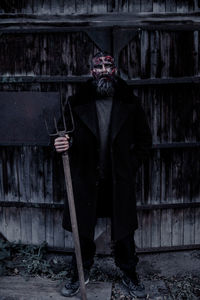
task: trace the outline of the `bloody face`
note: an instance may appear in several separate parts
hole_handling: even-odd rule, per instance
[[[114,58],[108,55],[106,56],[98,57],[93,59],[93,68],[91,71],[92,74],[95,80],[99,80],[99,79],[103,78],[108,81],[113,79],[116,73],[116,68],[114,62]]]
[[[92,74],[94,79],[94,84],[96,87],[96,92],[102,96],[113,96],[115,88],[114,86],[116,80],[115,76],[117,71],[116,67],[114,63],[114,58],[108,55],[106,56],[95,57],[93,60],[93,67],[91,71]]]

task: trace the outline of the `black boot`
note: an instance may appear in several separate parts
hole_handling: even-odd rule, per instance
[[[129,273],[124,273],[124,275],[122,279],[122,283],[128,288],[129,292],[132,297],[142,298],[146,298],[147,296],[144,285],[141,283],[139,278],[136,272],[135,271],[128,274]]]
[[[76,270],[72,269],[70,272],[69,277],[66,283],[62,289],[61,290],[61,294],[66,297],[71,297],[75,295],[79,292],[80,288],[80,285],[78,276],[78,272]],[[86,285],[89,281],[89,270],[85,269],[84,270],[84,275],[85,283]]]

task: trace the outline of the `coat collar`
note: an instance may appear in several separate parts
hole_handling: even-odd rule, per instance
[[[90,80],[85,86],[85,87],[81,89],[75,97],[72,97],[73,100],[71,102],[73,110],[96,137],[97,139],[99,138],[98,127],[98,122],[95,103],[94,99],[95,97],[95,91],[93,86]],[[118,82],[115,94],[113,98],[113,104],[111,116],[111,142],[113,142],[125,120],[126,120],[132,111],[133,103],[132,104],[133,95],[127,85],[123,80],[119,79]]]

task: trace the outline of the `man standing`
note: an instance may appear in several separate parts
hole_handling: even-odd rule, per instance
[[[143,111],[138,100],[125,82],[117,76],[117,70],[113,57],[106,53],[100,52],[95,55],[92,61],[92,67],[91,71],[93,79],[84,84],[76,94],[69,98],[75,124],[75,130],[72,137],[57,137],[54,144],[57,152],[69,151],[72,179],[83,263],[86,284],[89,280],[89,271],[93,263],[95,252],[94,233],[97,217],[111,217],[111,237],[114,243],[114,252],[116,265],[123,271],[124,275],[122,282],[128,288],[131,295],[138,297],[146,297],[144,286],[139,281],[136,271],[138,258],[135,252],[134,233],[138,226],[137,222],[135,193],[134,189],[136,172],[143,162],[148,156],[152,141],[150,131]],[[63,295],[69,297],[75,295],[79,289],[79,283],[75,259],[75,255],[72,260],[72,271],[68,282],[61,291]],[[67,230],[71,231],[68,203],[65,202],[63,221],[63,227]]]

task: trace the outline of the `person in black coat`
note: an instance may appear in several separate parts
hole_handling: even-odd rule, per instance
[[[138,226],[136,210],[135,187],[136,174],[143,161],[148,158],[152,142],[150,130],[143,110],[139,101],[125,81],[117,76],[117,69],[114,62],[114,58],[109,54],[100,52],[96,54],[92,61],[92,67],[91,71],[93,78],[81,86],[78,92],[73,96],[69,97],[68,102],[71,107],[75,124],[75,130],[72,136],[60,137],[56,138],[54,143],[57,153],[68,150],[70,159],[71,171],[77,217],[83,263],[86,282],[89,278],[89,270],[92,266],[95,253],[94,233],[97,217],[111,217],[111,237],[114,242],[114,252],[116,265],[124,272],[123,282],[129,289],[131,296],[143,297],[146,295],[144,287],[139,281],[136,271],[136,267],[138,260],[135,250],[134,233]],[[63,296],[73,296],[80,289],[76,270],[62,291]],[[63,225],[64,229],[71,231],[68,202],[66,201],[64,206]],[[75,256],[71,262],[75,267]]]

